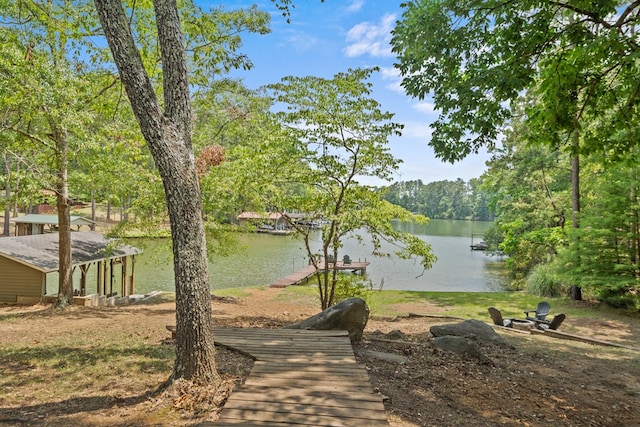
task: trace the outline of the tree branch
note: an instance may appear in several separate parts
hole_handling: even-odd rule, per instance
[[[119,0],[94,0],[104,32],[109,44],[134,113],[140,125],[141,130],[147,141],[159,141],[163,127],[162,113],[150,80],[142,61],[140,54],[135,44],[125,13]],[[150,145],[152,152],[154,147]]]

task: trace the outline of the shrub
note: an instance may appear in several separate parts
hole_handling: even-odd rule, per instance
[[[336,303],[338,303],[347,299],[357,297],[363,299],[368,304],[368,295],[369,289],[361,276],[353,274],[342,273],[338,275],[335,290],[335,295],[334,299]]]
[[[562,295],[566,290],[558,275],[551,264],[539,264],[531,271],[526,280],[527,291],[532,294],[547,297],[556,297]]]
[[[636,296],[630,293],[624,293],[619,291],[608,289],[600,292],[598,296],[599,300],[603,303],[610,307],[620,309],[635,309],[638,303]]]

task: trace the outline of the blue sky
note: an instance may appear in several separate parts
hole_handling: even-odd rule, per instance
[[[373,96],[382,105],[382,109],[395,114],[394,121],[405,125],[403,136],[390,139],[389,144],[392,154],[403,161],[395,181],[421,180],[425,183],[442,180],[468,179],[479,177],[485,169],[486,154],[472,155],[456,164],[444,163],[436,158],[428,143],[430,135],[429,125],[437,116],[432,103],[411,98],[404,93],[400,85],[400,76],[393,66],[396,60],[389,45],[391,31],[402,14],[401,0],[327,0],[323,3],[318,0],[295,0],[295,7],[291,11],[290,23],[283,17],[270,0],[233,0],[222,2],[227,11],[256,4],[262,10],[272,14],[271,33],[267,35],[245,35],[242,52],[248,54],[255,66],[252,70],[234,72],[234,76],[241,78],[249,88],[255,88],[280,81],[282,77],[290,75],[301,77],[310,75],[328,78],[350,68],[377,66],[382,70],[372,76]],[[366,184],[385,185],[384,181]],[[221,4],[213,1],[213,7]],[[201,5],[207,8],[205,0]]]

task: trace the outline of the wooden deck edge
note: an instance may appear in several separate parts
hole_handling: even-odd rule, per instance
[[[524,334],[528,335],[531,334],[531,330],[525,330],[508,327],[492,324],[494,323],[489,323],[489,325],[496,329],[504,331],[516,333],[520,334]]]
[[[576,341],[599,345],[626,349],[636,351],[640,351],[640,348],[612,342],[602,340],[559,331],[555,330],[540,330],[534,329],[531,334],[536,334],[549,336],[555,338]]]

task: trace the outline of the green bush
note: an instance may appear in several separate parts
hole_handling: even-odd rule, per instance
[[[552,265],[548,264],[539,264],[531,271],[526,280],[527,291],[532,294],[547,297],[557,297],[565,293],[566,289]]]
[[[342,273],[338,275],[335,290],[335,302],[338,303],[347,299],[357,297],[362,299],[369,304],[368,298],[369,288],[361,276],[353,274]]]
[[[623,293],[619,291],[613,290],[608,289],[600,292],[598,296],[599,300],[604,304],[610,307],[620,309],[634,309],[638,306],[638,301],[637,297],[629,293]]]

